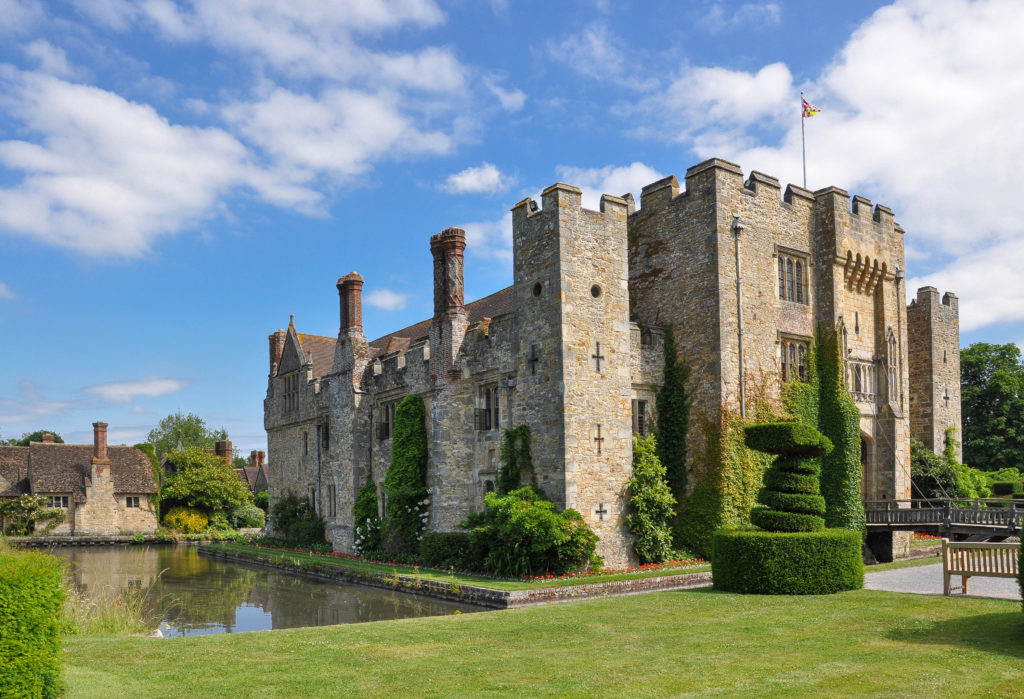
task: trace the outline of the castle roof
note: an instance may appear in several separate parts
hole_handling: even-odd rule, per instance
[[[298,338],[304,354],[307,359],[312,352],[313,370],[313,377],[319,378],[331,373],[333,367],[336,338],[320,336],[303,333],[298,333]]]
[[[94,445],[49,444],[32,442],[29,447],[22,447],[28,454],[28,462],[31,468],[31,493],[71,493],[76,502],[84,502],[86,493],[85,488],[90,478]],[[156,493],[157,489],[149,457],[142,451],[126,446],[111,446],[106,449],[110,464],[110,474],[114,493],[147,494]]]
[[[427,319],[375,339],[369,343],[373,356],[379,356],[399,350],[406,350],[411,344],[428,338],[433,319]],[[492,318],[511,312],[514,308],[514,286],[509,286],[499,291],[470,303],[465,306],[470,324],[480,321],[484,318]]]

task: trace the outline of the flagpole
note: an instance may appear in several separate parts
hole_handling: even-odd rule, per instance
[[[805,190],[807,188],[806,165],[805,129],[805,110],[803,105],[805,100],[803,91],[801,91],[801,128],[802,152],[803,174],[803,186]]]

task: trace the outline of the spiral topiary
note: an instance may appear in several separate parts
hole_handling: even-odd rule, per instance
[[[765,475],[765,486],[758,495],[759,506],[751,510],[751,523],[766,531],[785,532],[812,532],[825,530],[825,500],[820,494],[819,474],[820,466],[815,459],[830,452],[832,448],[830,440],[809,424],[795,422],[752,425],[745,428],[745,443],[750,448],[777,455],[775,460]]]

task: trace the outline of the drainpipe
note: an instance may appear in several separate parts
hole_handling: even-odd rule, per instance
[[[898,346],[899,388],[901,410],[904,404],[904,400],[902,374],[903,365],[902,360],[902,313],[905,312],[905,303],[901,300],[900,289],[900,285],[904,278],[904,272],[897,263],[894,278],[896,294],[896,305],[898,332],[897,333]]]
[[[739,357],[738,361],[739,373],[739,386],[741,419],[745,421],[745,392],[744,343],[741,263],[741,234],[745,227],[740,220],[739,213],[733,213],[732,231],[735,237],[736,285],[738,320],[738,345]]]

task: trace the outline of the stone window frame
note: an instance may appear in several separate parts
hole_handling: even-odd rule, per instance
[[[327,486],[327,510],[326,517],[337,518],[337,489],[335,484],[329,483]]]
[[[378,397],[375,406],[375,435],[378,441],[386,441],[393,438],[394,432],[395,415],[397,406],[406,394],[401,393],[399,394],[390,394],[383,397]]]
[[[282,377],[282,401],[281,406],[282,414],[295,413],[298,409],[299,373],[297,370],[287,374]]]
[[[69,509],[70,499],[68,495],[49,495],[50,501],[47,507],[54,509]]]
[[[891,325],[886,332],[886,354],[888,399],[892,404],[899,405],[898,397],[899,395],[899,372],[898,368],[899,364],[899,344]]]
[[[646,395],[640,397],[636,397],[631,400],[631,414],[632,434],[635,436],[645,437],[651,434],[650,426],[652,422],[652,400]]]
[[[856,402],[866,403],[873,403],[877,394],[878,376],[878,366],[874,360],[855,357],[847,357],[847,387]]]
[[[495,377],[480,381],[477,385],[474,412],[474,428],[476,432],[483,433],[500,432],[501,426],[501,382]]]
[[[810,255],[806,252],[776,244],[773,253],[775,272],[777,278],[776,285],[776,294],[780,301],[786,301],[810,306]]]
[[[135,509],[140,508],[140,504],[141,500],[139,495],[125,495],[125,507],[129,509]]]
[[[781,383],[786,383],[792,380],[807,381],[807,374],[808,356],[811,340],[808,336],[782,332],[778,332],[776,344],[780,347],[775,356],[779,359],[779,374]]]

